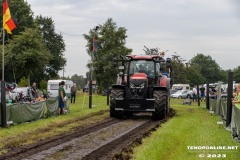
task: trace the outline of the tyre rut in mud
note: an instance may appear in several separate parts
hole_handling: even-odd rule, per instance
[[[28,146],[24,146],[12,149],[12,150],[5,154],[0,156],[0,160],[4,159],[15,159],[13,160],[21,159],[25,158],[34,154],[42,151],[47,149],[58,145],[68,141],[74,138],[79,137],[86,135],[90,133],[106,127],[113,124],[121,122],[123,120],[107,118],[109,119],[107,119],[102,121],[96,124],[84,127],[82,127],[76,128],[74,132],[70,133],[61,134],[61,135],[50,138]]]

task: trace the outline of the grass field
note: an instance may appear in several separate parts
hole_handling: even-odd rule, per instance
[[[240,144],[234,141],[231,137],[231,133],[224,128],[224,125],[221,126],[217,125],[217,121],[221,121],[219,117],[215,115],[211,115],[205,108],[198,106],[196,102],[191,105],[182,105],[182,100],[173,99],[175,100],[171,100],[171,106],[176,112],[176,116],[168,121],[167,123],[162,124],[160,128],[157,131],[153,132],[151,136],[143,140],[143,144],[140,146],[134,149],[134,159],[141,160],[184,160],[207,159],[217,159],[236,160],[240,159]],[[232,150],[223,150],[219,149],[215,150],[197,150],[189,149],[188,146],[238,146],[238,149]],[[205,104],[200,105],[205,107]]]
[[[222,159],[220,158],[214,158],[213,156],[227,156],[223,159],[231,159],[235,160],[240,159],[240,149],[234,150],[194,150],[188,149],[188,146],[236,146],[240,147],[240,145],[231,138],[231,133],[222,126],[217,125],[217,123],[220,119],[218,116],[212,115],[204,108],[197,106],[196,102],[190,106],[186,105],[182,105],[182,100],[173,99],[175,100],[171,100],[171,106],[176,112],[176,116],[166,122],[156,131],[152,133],[150,137],[144,139],[142,145],[134,149],[133,159],[146,160],[176,160],[191,160],[198,159],[199,154],[206,156],[211,156],[213,157],[207,159]],[[103,110],[108,110],[109,108],[106,104],[106,96],[101,96],[93,95],[93,109],[88,109],[88,95],[83,95],[82,93],[77,95],[76,104],[70,104],[70,114],[47,118],[28,123],[19,124],[5,128],[0,128],[0,154],[6,152],[7,150],[6,146],[11,147],[32,143],[68,131],[79,125],[80,122],[74,122],[62,128],[60,125],[68,121],[73,121],[78,118]],[[82,123],[91,121],[94,123],[109,116],[108,111],[99,117],[86,119]],[[37,131],[44,131],[40,133]]]

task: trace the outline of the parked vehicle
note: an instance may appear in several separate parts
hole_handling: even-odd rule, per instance
[[[66,82],[65,83],[65,87],[64,87],[66,95],[66,97],[70,98],[71,96],[71,88],[73,85],[73,81],[69,80],[62,80],[58,79],[60,80],[48,80],[47,88],[48,96],[51,97],[57,97],[58,95],[59,83],[62,81]]]
[[[179,97],[183,99],[188,98],[192,99],[193,97],[193,91],[191,90],[186,91],[188,92],[181,93],[183,94]]]
[[[187,93],[189,91],[187,90],[181,90],[177,91],[177,92],[173,94],[172,93],[170,97],[175,98],[181,98],[183,94]]]

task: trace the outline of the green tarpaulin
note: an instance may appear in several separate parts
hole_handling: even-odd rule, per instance
[[[25,103],[7,104],[6,107],[7,118],[7,122],[18,123],[19,123],[36,120],[44,117],[44,113],[45,103],[44,101],[36,103],[31,103],[27,102]],[[1,114],[0,116],[1,118]]]
[[[210,98],[209,101],[210,106],[210,110],[216,112],[216,110],[217,100],[215,99]]]
[[[13,122],[14,123],[18,123],[30,121],[36,120],[44,117],[44,109],[45,103],[43,100],[42,102],[34,103],[28,103],[30,102],[23,103],[19,103],[11,106],[11,119]]]
[[[24,102],[26,103],[7,104],[6,106],[7,122],[15,123],[19,123],[37,120],[37,119],[44,118],[44,112],[45,114],[45,116],[53,116],[58,114],[58,99],[56,98],[50,98],[45,101],[41,101],[36,103]],[[64,110],[65,113],[69,113],[69,101],[65,101],[65,105]],[[1,119],[1,108],[0,111],[0,124],[2,124]],[[47,110],[46,113],[45,112],[45,106]]]
[[[227,101],[226,100],[222,100],[221,98],[220,107],[220,114],[223,118],[225,121],[227,117]]]
[[[58,99],[56,98],[50,98],[46,100],[46,103],[47,111],[45,115],[48,117],[49,116],[53,116],[58,114]],[[65,104],[64,109],[65,113],[69,113],[70,112],[69,109],[69,100],[68,100],[64,102],[66,103]]]
[[[10,112],[10,106],[13,104],[6,104],[6,115],[7,121],[11,121]],[[0,106],[0,124],[2,124],[2,119],[1,114],[2,116],[1,109],[1,104]]]
[[[45,115],[48,117],[49,116],[53,116],[58,114],[58,99],[56,98],[50,98],[46,100],[46,105],[47,111]]]

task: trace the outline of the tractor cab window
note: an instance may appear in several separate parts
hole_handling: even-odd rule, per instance
[[[130,67],[129,74],[130,76],[136,73],[143,73],[147,74],[148,77],[154,77],[154,63],[153,61],[141,60],[134,60],[136,61],[131,61],[130,63]]]

